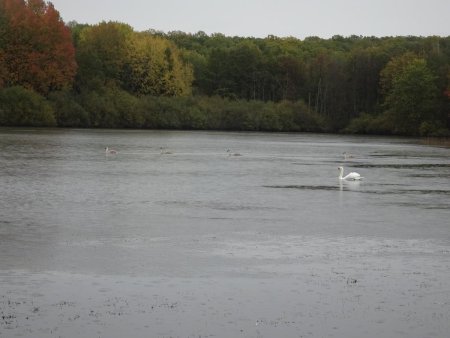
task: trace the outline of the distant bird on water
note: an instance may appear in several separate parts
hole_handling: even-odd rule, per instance
[[[349,158],[353,158],[355,157],[351,154],[346,153],[348,152],[343,152],[344,160],[351,159]]]
[[[166,148],[161,147],[160,148],[160,154],[171,154],[173,153],[164,149]]]
[[[119,153],[114,149],[109,149],[107,146],[105,149],[105,154],[108,155],[115,155]]]
[[[229,157],[232,156],[243,156],[239,153],[232,153],[230,149],[227,149],[227,152]]]

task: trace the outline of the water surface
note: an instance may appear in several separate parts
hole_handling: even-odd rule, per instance
[[[450,231],[450,149],[424,145],[414,139],[298,134],[94,130],[2,129],[0,133],[0,303],[0,337],[78,337],[89,336],[112,337],[310,337],[444,337],[450,330]],[[360,182],[339,182],[337,166],[344,166],[346,172],[357,171],[365,178]],[[119,150],[117,155],[105,155],[106,146]],[[351,154],[352,158],[344,159],[343,152]]]

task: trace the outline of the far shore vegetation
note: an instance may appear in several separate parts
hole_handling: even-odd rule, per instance
[[[0,0],[0,126],[38,126],[97,128],[130,128],[251,131],[322,132],[450,137],[450,37],[426,36],[389,37],[335,36],[329,39],[309,37],[302,40],[292,37],[229,37],[219,33],[208,35],[202,32],[193,34],[177,31],[165,33],[153,30],[138,32],[125,23],[107,22],[89,25],[74,22],[64,23],[52,3],[40,0]]]

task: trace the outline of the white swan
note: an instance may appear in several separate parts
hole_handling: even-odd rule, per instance
[[[108,154],[114,155],[118,153],[117,151],[113,149],[109,149],[107,146],[105,149],[105,154],[109,155]]]
[[[338,167],[339,173],[339,179],[342,180],[360,180],[363,178],[359,173],[353,172],[350,173],[344,177],[343,176],[344,171],[343,167]]]

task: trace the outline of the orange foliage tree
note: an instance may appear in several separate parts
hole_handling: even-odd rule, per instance
[[[59,89],[72,84],[76,71],[75,53],[70,30],[65,25],[58,12],[51,3],[47,3],[42,0],[0,0],[0,85],[5,87],[19,85],[36,91],[45,95],[51,91]]]

